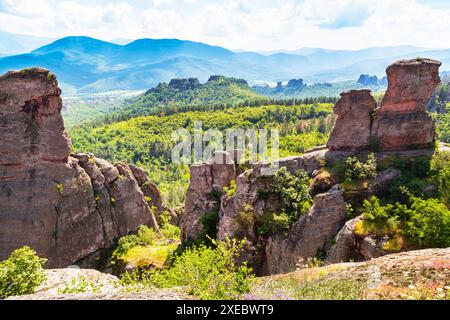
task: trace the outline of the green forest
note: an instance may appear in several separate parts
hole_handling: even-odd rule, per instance
[[[70,130],[74,152],[91,152],[97,156],[113,162],[123,161],[141,166],[147,169],[150,177],[160,188],[165,199],[169,205],[175,206],[183,203],[185,190],[189,181],[189,171],[187,166],[171,164],[171,151],[177,142],[172,140],[172,132],[182,127],[193,131],[194,121],[201,121],[203,125],[203,130],[216,129],[223,131],[230,128],[242,128],[279,129],[280,135],[280,156],[299,155],[316,146],[325,144],[334,122],[334,118],[332,114],[332,103],[319,103],[288,106],[284,105],[274,105],[255,107],[239,107],[213,111],[194,111],[182,112],[166,116],[150,116],[138,117],[128,120],[94,127],[86,125]]]
[[[280,157],[303,154],[307,150],[326,143],[334,123],[333,107],[337,97],[329,97],[277,100],[261,96],[252,91],[245,80],[213,75],[206,83],[202,84],[196,79],[175,79],[168,83],[163,83],[139,96],[123,100],[122,104],[115,107],[110,113],[85,122],[69,129],[74,152],[90,152],[113,163],[122,161],[144,167],[147,171],[151,180],[158,185],[166,202],[173,207],[183,204],[185,191],[189,182],[189,169],[187,165],[171,163],[171,152],[177,141],[172,140],[173,131],[182,128],[192,131],[196,121],[202,122],[203,130],[217,129],[224,133],[228,129],[236,128],[249,129],[278,129],[280,133]],[[450,142],[450,114],[435,114],[440,141]],[[437,90],[436,101],[444,100],[441,90]],[[382,92],[376,94],[377,102],[382,100]],[[447,89],[442,84],[440,88]]]

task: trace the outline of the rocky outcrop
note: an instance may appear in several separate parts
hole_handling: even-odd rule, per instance
[[[357,82],[357,83],[361,84],[365,86],[378,86],[379,82],[378,78],[376,75],[372,76],[366,74],[362,74],[359,78]]]
[[[361,235],[356,233],[356,226],[364,220],[363,216],[360,216],[347,222],[336,237],[334,245],[328,250],[326,258],[326,263],[338,263],[352,261],[364,261],[380,257],[389,253],[383,249],[384,245],[386,244],[387,238],[382,236],[381,238],[369,235]]]
[[[379,108],[373,116],[373,112],[376,107],[376,103],[369,90],[355,90],[341,94],[341,98],[335,106],[334,110],[337,115],[336,124],[327,145],[331,151],[362,151],[370,149],[385,151],[399,151],[432,147],[436,137],[434,120],[427,112],[427,105],[435,89],[440,82],[439,73],[440,62],[428,59],[399,60],[387,68],[388,89]]]
[[[354,90],[340,94],[341,98],[334,107],[334,112],[337,116],[336,123],[327,144],[328,148],[333,151],[353,151],[370,149],[371,145],[371,133],[372,115],[377,106],[376,102],[370,93],[370,90]]]
[[[62,104],[56,78],[45,69],[28,69],[20,72],[10,72],[0,77],[0,260],[7,258],[12,251],[25,245],[34,248],[39,255],[48,259],[47,268],[60,267],[70,265],[104,248],[111,246],[114,240],[135,230],[141,225],[146,224],[158,230],[157,224],[137,180],[129,166],[121,163],[114,166],[106,161],[87,154],[70,155],[71,144],[65,130],[61,113]]]
[[[267,212],[277,212],[279,208],[279,200],[273,192],[273,187],[271,183],[275,171],[268,162],[261,162],[256,164],[250,169],[239,175],[236,179],[236,192],[234,196],[230,197],[225,196],[221,198],[221,205],[219,215],[219,222],[217,230],[217,238],[223,240],[226,238],[245,237],[249,240],[256,240],[256,236],[254,232],[254,225],[242,224],[240,214],[246,211],[250,211],[253,216],[254,220],[260,218]],[[280,159],[277,162],[279,168],[286,168],[291,174],[295,174],[298,170],[302,170],[306,172],[310,175],[322,166],[324,154],[322,150],[307,154],[303,156],[296,156]],[[261,196],[264,193],[265,197]]]
[[[432,156],[434,150],[429,148],[434,138],[434,125],[426,111],[426,102],[439,82],[438,71],[440,62],[424,59],[394,62],[388,69],[389,88],[379,110],[369,90],[355,90],[341,94],[341,98],[334,108],[337,118],[336,124],[326,147],[319,147],[301,156],[288,157],[275,162],[278,166],[273,167],[269,162],[260,162],[243,171],[240,167],[225,161],[229,156],[225,153],[217,153],[213,163],[191,166],[191,184],[188,191],[184,216],[181,223],[184,240],[198,236],[201,232],[201,217],[212,211],[218,211],[217,237],[220,241],[228,238],[247,239],[247,246],[244,251],[245,260],[250,261],[258,274],[270,274],[289,271],[302,266],[319,253],[324,254],[329,262],[371,259],[388,253],[386,248],[403,250],[403,239],[357,234],[356,226],[363,217],[345,223],[347,216],[347,203],[358,204],[372,195],[383,196],[392,182],[400,177],[401,171],[394,169],[388,169],[377,173],[375,178],[355,183],[345,183],[345,188],[338,185],[342,179],[334,166],[351,156],[366,157],[374,151],[378,166],[386,163],[399,154],[404,157]],[[291,174],[303,169],[313,180],[310,189],[310,195],[315,196],[315,202],[309,213],[301,217],[286,233],[275,228],[266,233],[260,225],[268,224],[274,213],[282,213],[282,196],[275,191],[273,175],[278,167],[285,167]],[[236,178],[236,190],[227,195],[220,192]]]
[[[288,88],[297,89],[301,89],[307,86],[305,84],[303,79],[292,79],[288,81],[287,86]]]
[[[174,223],[178,219],[178,215],[163,202],[161,194],[159,190],[155,184],[149,180],[145,171],[145,170],[134,165],[128,165],[139,186],[141,190],[145,197],[146,201],[157,217],[164,213],[168,213],[171,217]]]
[[[431,147],[435,139],[435,126],[431,117],[427,112],[427,105],[436,87],[440,83],[439,72],[440,62],[428,59],[415,59],[413,60],[402,60],[392,64],[387,68],[388,82],[388,89],[378,110],[372,128],[372,138],[374,143],[382,150],[404,150],[418,148],[426,148]]]
[[[186,79],[172,79],[169,84],[169,87],[177,89],[182,91],[195,89],[196,88],[200,87],[201,85],[198,79],[196,78],[190,78]]]
[[[220,205],[220,198],[224,187],[229,187],[231,183],[236,177],[236,170],[235,165],[228,153],[223,159],[224,153],[216,154],[210,163],[200,164],[191,166],[190,171],[190,184],[186,196],[186,201],[183,215],[181,219],[180,224],[182,235],[182,240],[195,239],[200,235],[203,227],[202,222],[202,217],[215,211],[218,212]]]
[[[118,285],[119,279],[111,274],[102,273],[96,270],[88,269],[80,269],[74,266],[64,269],[51,269],[45,270],[47,279],[42,285],[38,287],[35,293],[30,295],[11,297],[7,300],[190,300],[194,299],[182,290],[178,288],[168,289],[153,289],[144,291],[136,290],[140,292],[128,292],[131,290],[124,290]],[[83,287],[82,283],[90,283],[84,288],[85,292],[71,293],[63,293],[64,290],[73,288],[74,286]]]
[[[289,235],[285,238],[280,235],[270,238],[266,248],[266,253],[269,273],[272,274],[292,271],[306,263],[308,258],[316,257],[319,252],[326,249],[344,224],[347,212],[342,189],[337,185],[328,192],[317,196],[314,205],[307,215],[300,217],[299,221],[290,229]]]
[[[314,268],[301,269],[293,273],[259,278],[252,288],[250,298],[261,300],[272,299],[306,299],[320,300],[335,299],[391,300],[432,299],[444,300],[450,298],[448,290],[448,282],[450,278],[450,248],[445,249],[431,249],[405,252],[373,259],[369,261],[337,264]],[[335,290],[338,283],[340,290]],[[348,296],[351,291],[352,296]]]

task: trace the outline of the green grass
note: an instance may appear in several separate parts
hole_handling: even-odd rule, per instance
[[[173,244],[171,245],[162,245],[142,246],[138,246],[128,250],[128,252],[121,256],[121,260],[126,264],[141,268],[146,267],[153,266],[159,269],[163,268],[168,262],[171,255],[175,252],[178,247],[178,244]]]

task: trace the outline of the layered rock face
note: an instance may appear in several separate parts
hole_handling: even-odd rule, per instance
[[[106,161],[87,154],[70,155],[70,142],[64,128],[63,120],[60,113],[62,106],[59,89],[55,77],[43,69],[29,69],[19,72],[10,72],[0,77],[0,260],[7,258],[12,251],[25,245],[34,248],[39,255],[48,259],[47,267],[63,267],[74,263],[101,249],[111,246],[115,239],[137,229],[141,225],[146,224],[158,229],[157,223],[130,167],[124,164],[112,165]]]
[[[373,117],[377,105],[369,90],[355,90],[341,94],[341,98],[335,106],[334,111],[337,116],[336,124],[328,142],[327,147],[332,151],[363,151],[375,148],[384,151],[400,151],[412,149],[428,148],[432,146],[435,140],[435,126],[431,116],[427,112],[427,105],[435,89],[440,82],[439,73],[440,62],[428,59],[400,60],[387,67],[388,89],[380,106]]]
[[[334,107],[334,112],[337,116],[336,124],[327,144],[328,148],[333,151],[347,151],[366,150],[371,147],[371,134],[370,129],[372,122],[372,115],[377,106],[376,102],[370,93],[370,90],[354,90],[340,94],[341,98]]]
[[[234,163],[229,154],[222,152],[217,152],[212,163],[201,164],[191,166],[191,181],[186,198],[185,212],[181,220],[182,240],[195,239],[201,234],[203,226],[201,222],[202,217],[213,212],[218,212],[217,239],[222,240],[227,238],[248,239],[242,259],[250,261],[258,274],[268,274],[266,256],[264,252],[259,252],[257,247],[265,247],[267,241],[257,234],[256,223],[267,213],[273,212],[278,213],[280,206],[280,200],[274,192],[271,182],[275,171],[270,169],[271,165],[267,162],[257,163],[243,173],[240,167]],[[305,155],[286,158],[278,161],[279,167],[284,167],[292,174],[301,169],[311,174],[323,166],[325,151],[320,150]],[[223,193],[223,187],[230,187],[232,180],[236,180],[236,193],[231,197]],[[309,242],[309,234],[305,233],[304,241]],[[316,250],[312,256],[316,254]]]
[[[373,141],[378,145],[381,150],[405,150],[415,148],[426,148],[431,147],[435,139],[435,126],[431,117],[427,112],[427,105],[435,89],[440,82],[439,73],[440,62],[428,59],[417,59],[413,60],[401,60],[389,66],[387,70],[388,82],[388,89],[377,113],[372,128],[371,127]]]
[[[203,216],[219,211],[220,203],[220,195],[223,191],[223,187],[229,187],[231,183],[236,177],[236,168],[229,154],[224,156],[229,156],[224,159],[222,154],[216,155],[210,163],[200,164],[191,166],[190,171],[190,185],[187,191],[184,213],[181,219],[180,224],[183,242],[189,239],[196,239],[200,234],[203,228],[202,221]]]
[[[350,261],[364,261],[380,257],[388,253],[383,248],[386,243],[386,239],[382,237],[377,237],[369,235],[358,235],[355,230],[357,224],[364,220],[363,216],[360,216],[347,222],[343,228],[341,229],[336,237],[334,245],[328,250],[326,258],[326,263],[338,263]]]
[[[337,185],[328,192],[318,195],[315,200],[315,203],[308,214],[301,217],[291,228],[287,237],[279,235],[270,238],[266,248],[266,252],[269,274],[290,272],[305,264],[308,258],[315,257],[320,252],[329,247],[330,243],[345,223],[347,210],[343,195],[343,190]]]

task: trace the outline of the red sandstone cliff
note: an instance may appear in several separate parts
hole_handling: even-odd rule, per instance
[[[415,59],[413,60],[401,60],[390,65],[387,69],[388,81],[389,85],[380,107],[376,114],[371,130],[373,142],[382,150],[405,150],[417,148],[427,148],[432,146],[435,140],[435,126],[431,117],[426,111],[426,107],[436,87],[440,83],[439,72],[440,62],[428,59]]]
[[[101,249],[111,246],[114,240],[135,230],[141,225],[145,224],[158,229],[156,220],[133,173],[133,169],[124,164],[112,165],[106,161],[88,154],[70,155],[70,141],[64,128],[63,120],[60,112],[62,105],[58,85],[55,77],[46,70],[37,68],[14,72],[10,72],[0,77],[0,260],[5,259],[13,250],[26,245],[34,248],[40,256],[48,258],[47,267],[65,267]]]

